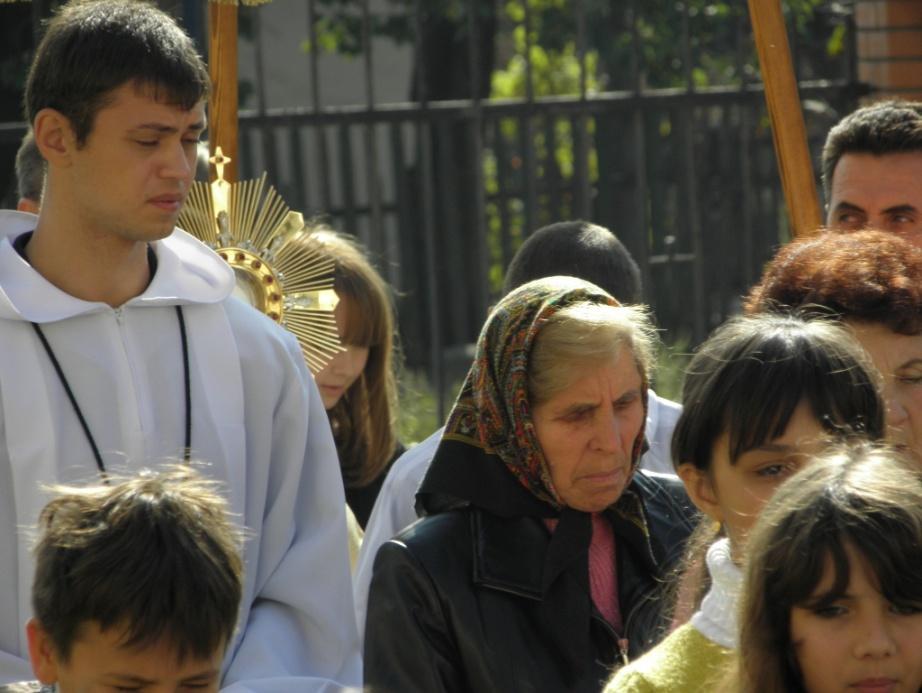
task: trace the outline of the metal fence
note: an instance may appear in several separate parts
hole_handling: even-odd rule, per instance
[[[775,247],[786,239],[787,227],[762,89],[750,59],[751,34],[744,13],[736,24],[736,83],[700,87],[694,77],[693,3],[676,3],[674,20],[680,28],[683,85],[657,88],[645,86],[643,12],[654,3],[609,3],[608,17],[615,5],[631,5],[618,15],[629,20],[622,37],[631,47],[630,70],[618,77],[627,89],[589,90],[587,26],[599,20],[600,2],[569,2],[579,68],[577,94],[537,95],[534,83],[530,3],[523,3],[525,94],[518,98],[485,98],[484,27],[499,41],[504,30],[494,13],[485,20],[482,0],[466,0],[457,23],[466,48],[467,98],[444,100],[429,99],[425,37],[432,7],[420,0],[406,10],[414,28],[414,75],[412,100],[404,103],[376,103],[372,32],[376,22],[368,0],[356,2],[365,76],[365,100],[353,106],[330,107],[320,103],[321,63],[317,50],[307,56],[312,102],[309,108],[274,110],[261,105],[254,111],[241,113],[241,175],[253,176],[264,168],[275,173],[277,186],[293,208],[321,212],[333,225],[359,236],[381,260],[380,267],[398,291],[401,334],[408,364],[427,367],[439,392],[468,365],[461,346],[472,341],[500,287],[502,270],[521,241],[541,225],[565,219],[584,218],[611,228],[625,243],[642,268],[646,299],[653,307],[667,340],[699,341],[735,308]],[[791,30],[802,90],[813,152],[817,152],[827,129],[867,91],[856,80],[852,15],[846,2],[827,21],[841,41],[837,56],[819,67],[802,63],[802,43]],[[323,8],[308,0],[311,32]]]
[[[240,177],[255,177],[264,170],[292,208],[324,216],[333,226],[357,235],[371,249],[383,274],[397,290],[402,344],[408,366],[426,369],[436,390],[444,396],[469,365],[467,346],[475,339],[491,302],[499,295],[503,270],[521,241],[543,224],[580,217],[610,228],[623,240],[642,268],[645,293],[668,342],[697,343],[733,310],[776,246],[787,238],[787,224],[749,25],[742,2],[639,0],[571,0],[566,3],[518,2],[519,16],[510,20],[506,9],[517,3],[482,0],[305,0],[310,50],[304,58],[309,107],[282,109],[268,108],[264,87],[273,77],[272,51],[258,39],[255,43],[257,108],[241,112]],[[868,90],[857,81],[853,2],[823,3],[806,30],[793,13],[791,34],[812,151],[817,154],[828,128]],[[331,78],[318,51],[318,28],[337,6],[350,12],[363,71],[363,98],[353,105],[323,105],[321,85]],[[413,76],[407,100],[396,103],[376,99],[376,30],[402,20],[412,51]],[[548,17],[537,16],[541,5],[554,6],[566,40],[573,46],[577,68],[573,86],[563,94],[537,87],[542,76],[533,51],[544,40],[535,27]],[[734,9],[722,55],[731,77],[702,84],[697,74],[708,54],[701,31],[715,25],[706,13],[716,7]],[[490,90],[490,74],[511,51],[517,35],[524,88],[514,98],[496,98]],[[666,42],[673,76],[669,84],[656,83],[650,64],[655,13],[673,33]],[[445,76],[432,57],[448,55],[456,89],[441,88]],[[17,142],[25,126],[0,123],[0,141]],[[598,67],[607,46],[619,46],[621,63]],[[240,8],[245,18],[258,28],[261,8]],[[839,48],[828,58],[815,45],[834,41]]]

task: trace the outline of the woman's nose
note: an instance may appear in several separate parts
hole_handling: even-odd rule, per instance
[[[614,452],[619,449],[620,439],[620,429],[621,423],[611,407],[607,408],[602,407],[597,411],[594,434],[597,448],[601,451],[606,452]]]

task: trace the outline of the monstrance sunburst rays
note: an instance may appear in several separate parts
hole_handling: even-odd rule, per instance
[[[296,335],[310,370],[316,373],[342,350],[333,311],[339,301],[333,289],[333,261],[315,249],[303,246],[303,240],[310,234],[300,213],[292,211],[273,187],[266,185],[266,172],[258,179],[229,184],[223,177],[223,168],[229,161],[218,147],[211,161],[217,172],[216,180],[210,184],[198,182],[193,184],[179,219],[179,226],[215,250],[234,270],[237,280],[237,295]]]

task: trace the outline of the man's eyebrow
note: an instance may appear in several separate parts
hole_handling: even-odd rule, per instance
[[[149,123],[145,123],[135,126],[132,130],[153,130],[160,133],[172,134],[173,133],[179,132],[179,129],[173,126],[162,123],[154,122]],[[185,131],[194,131],[199,132],[205,129],[205,121],[203,120],[192,124],[187,127]]]
[[[854,212],[865,213],[864,208],[854,204],[847,201],[840,201],[834,206],[834,211],[850,211]]]
[[[914,205],[908,204],[903,204],[890,207],[882,211],[887,214],[912,213],[917,213],[918,209]]]

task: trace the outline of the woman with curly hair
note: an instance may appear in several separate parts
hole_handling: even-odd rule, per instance
[[[397,394],[394,360],[394,314],[389,288],[356,242],[327,228],[317,227],[304,242],[305,246],[334,261],[334,289],[340,301],[334,313],[344,351],[337,355],[314,377],[329,417],[340,460],[347,503],[363,530],[390,465],[404,450],[397,440],[396,429]]]
[[[761,282],[752,289],[745,303],[746,312],[786,311],[813,306],[836,316],[849,326],[883,376],[891,439],[911,452],[918,459],[922,459],[922,251],[894,234],[876,231],[859,231],[850,233],[827,232],[794,241],[782,248],[765,269]]]

